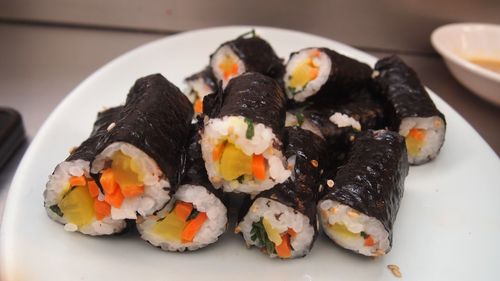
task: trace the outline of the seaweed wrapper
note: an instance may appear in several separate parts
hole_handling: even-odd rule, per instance
[[[276,136],[280,138],[285,123],[286,105],[286,99],[284,93],[275,80],[259,73],[253,72],[247,72],[230,80],[225,89],[223,91],[220,86],[214,94],[209,95],[204,98],[203,111],[207,113],[210,118],[221,118],[225,116],[241,116],[249,119],[256,123],[260,123],[271,128]]]
[[[376,63],[375,68],[378,73],[374,80],[381,95],[385,98],[387,110],[388,118],[392,130],[399,131],[400,124],[403,119],[411,117],[426,117],[439,116],[445,122],[445,116],[438,110],[413,69],[408,66],[398,56],[391,56],[381,59]]]
[[[322,184],[325,188],[322,200],[333,200],[341,203],[379,220],[388,232],[390,241],[392,246],[392,230],[404,191],[404,181],[408,173],[409,166],[407,157],[406,148],[403,137],[394,132],[384,130],[370,131],[357,138],[348,155],[347,162],[338,169],[333,186],[327,184],[331,178],[325,177]]]
[[[133,145],[140,149],[156,161],[160,168],[167,176],[173,189],[179,184],[181,172],[184,162],[182,157],[186,142],[189,138],[190,126],[193,114],[192,105],[179,89],[160,74],[154,74],[138,79],[130,90],[124,107],[119,118],[114,124],[99,140],[97,147],[97,154],[103,151],[106,147],[115,142],[125,142]]]

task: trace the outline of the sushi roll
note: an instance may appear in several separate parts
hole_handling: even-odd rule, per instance
[[[422,164],[432,160],[437,156],[444,142],[446,127],[446,123],[444,115],[438,110],[424,87],[421,83],[416,73],[397,56],[392,56],[381,59],[377,62],[375,67],[376,71],[375,80],[379,88],[381,95],[386,99],[387,105],[388,118],[391,130],[398,132],[405,138],[408,153],[409,163],[416,165]]]
[[[244,34],[233,40],[223,43],[210,57],[210,65],[217,82],[222,80],[224,88],[231,78],[238,76],[245,72],[257,72],[275,78],[280,77],[284,70],[283,61],[276,54],[272,47],[267,41],[260,37],[252,30],[251,32]]]
[[[228,192],[255,194],[271,188],[275,185],[283,182],[290,176],[291,172],[285,168],[285,159],[282,152],[282,145],[281,136],[285,120],[285,97],[279,85],[271,78],[261,74],[252,72],[247,72],[231,80],[224,91],[220,90],[216,93],[205,97],[204,104],[204,112],[209,115],[205,119],[205,124],[202,136],[201,146],[206,169],[210,180],[216,189],[221,188]]]
[[[173,190],[177,187],[179,183],[182,160],[182,151],[189,136],[189,128],[193,115],[193,109],[189,101],[176,86],[172,84],[160,74],[155,74],[138,79],[129,92],[126,102],[119,119],[109,125],[97,144],[95,156],[91,163],[90,171],[98,180],[99,185],[104,196],[104,201],[110,205],[110,211],[112,219],[136,219],[138,213],[143,216],[149,215],[162,208],[169,202]]]
[[[207,66],[205,69],[188,77],[183,81],[186,83],[187,87],[184,93],[188,98],[193,105],[195,114],[201,114],[203,110],[203,98],[216,90],[216,80],[212,72],[211,68]]]
[[[340,246],[357,253],[367,256],[380,256],[389,252],[392,245],[392,230],[404,191],[404,181],[408,173],[408,161],[403,137],[394,132],[383,130],[374,131],[370,130],[356,139],[348,155],[346,163],[339,168],[334,179],[326,177],[321,184],[324,195],[318,203],[318,211],[322,227],[327,236]]]
[[[109,205],[104,202],[103,194],[101,193],[97,184],[90,172],[90,163],[95,155],[95,148],[101,136],[105,133],[107,128],[110,124],[118,119],[123,107],[119,107],[111,108],[99,113],[96,120],[90,137],[86,140],[78,147],[74,149],[66,160],[57,165],[47,184],[44,193],[44,206],[49,217],[55,221],[65,225],[64,229],[68,231],[78,231],[85,234],[92,235],[107,235],[120,232],[125,228],[126,224],[124,220],[111,218]]]
[[[297,127],[286,128],[286,137],[287,141],[286,154],[290,168],[293,172],[291,177],[287,181],[257,195],[251,204],[242,211],[242,217],[235,231],[241,233],[247,245],[261,248],[263,253],[271,257],[278,257],[284,259],[302,257],[308,254],[312,247],[317,236],[318,226],[316,211],[316,203],[318,191],[320,170],[322,165],[321,157],[325,141],[311,132]]]
[[[367,85],[371,81],[372,70],[370,66],[326,48],[307,48],[291,54],[287,63],[283,79],[284,86],[288,99],[298,102],[303,102],[307,100],[321,100],[333,102],[352,91],[359,89]]]
[[[195,250],[214,243],[225,232],[228,220],[227,211],[222,199],[222,190],[216,190],[211,184],[208,179],[201,154],[200,139],[196,123],[192,131],[191,142],[187,149],[186,166],[186,171],[180,186],[174,195],[170,203],[158,212],[146,217],[138,217],[137,226],[142,238],[155,246],[167,251],[176,251]]]

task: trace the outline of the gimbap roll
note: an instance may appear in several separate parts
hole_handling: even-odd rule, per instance
[[[346,163],[339,168],[334,179],[325,177],[320,188],[325,194],[318,203],[318,212],[323,229],[329,238],[342,247],[366,256],[378,256],[383,255],[390,251],[392,244],[392,230],[404,191],[404,180],[408,173],[408,164],[406,150],[403,137],[394,132],[383,130],[374,131],[370,130],[356,139],[348,155]]]
[[[176,251],[195,250],[204,247],[217,241],[219,236],[223,234],[227,225],[227,210],[222,199],[222,190],[216,190],[211,184],[208,179],[201,154],[200,138],[196,124],[194,124],[190,143],[187,149],[186,166],[186,171],[180,186],[167,206],[152,215],[137,218],[137,226],[142,238],[155,246],[168,251]]]
[[[176,86],[172,84],[160,74],[154,74],[138,79],[128,94],[126,102],[119,119],[109,125],[105,133],[99,140],[96,150],[96,154],[91,164],[91,172],[98,178],[104,200],[109,206],[112,219],[136,219],[138,213],[143,216],[149,215],[165,206],[170,199],[172,190],[178,187],[182,160],[182,152],[189,135],[189,128],[193,115],[193,109],[189,101]]]
[[[257,72],[274,78],[278,78],[282,75],[284,67],[281,60],[277,55],[269,43],[259,36],[253,30],[233,40],[223,43],[210,57],[210,65],[217,81],[223,81],[224,88],[231,78],[238,76],[245,72]]]
[[[367,85],[371,81],[372,70],[370,66],[326,48],[306,48],[290,55],[283,78],[284,86],[288,98],[297,102],[303,102],[306,100],[316,100],[335,101],[352,91],[357,90]]]
[[[414,70],[407,65],[397,56],[392,56],[381,59],[377,62],[375,66],[376,73],[375,80],[378,85],[381,95],[387,100],[387,109],[391,130],[398,132],[405,138],[408,153],[409,163],[417,165],[425,163],[435,158],[438,154],[444,142],[446,127],[446,123],[444,115],[438,110],[425,89]]]
[[[204,111],[208,116],[205,120],[205,125],[202,135],[202,152],[209,179],[216,188],[222,188],[227,192],[241,192],[251,194],[255,194],[271,188],[278,183],[282,183],[289,177],[291,172],[285,166],[285,160],[283,156],[281,136],[285,120],[285,97],[279,85],[271,78],[261,74],[252,72],[247,72],[231,80],[224,91],[220,90],[216,93],[205,97],[204,104]]]
[[[322,139],[311,132],[297,127],[286,128],[285,138],[287,143],[285,153],[288,160],[289,168],[293,171],[291,176],[287,181],[259,194],[248,207],[242,210],[242,217],[235,231],[242,234],[248,246],[255,246],[261,248],[263,253],[271,257],[278,257],[284,259],[302,257],[308,254],[311,249],[316,238],[319,227],[316,214],[316,204],[320,171],[322,167],[321,157],[323,153],[324,143]]]
[[[90,137],[86,140],[78,147],[74,149],[65,161],[57,165],[47,184],[44,193],[44,203],[48,216],[55,221],[64,224],[67,231],[78,231],[90,235],[107,235],[119,232],[125,228],[126,224],[124,220],[111,218],[110,209],[108,204],[104,202],[104,199],[95,180],[90,173],[90,162],[94,159],[96,145],[110,124],[118,119],[123,108],[121,105],[120,107],[111,108],[99,113],[96,120]]]
[[[184,93],[188,98],[193,105],[195,114],[201,114],[203,110],[203,98],[207,95],[215,91],[217,86],[215,77],[213,75],[212,70],[208,65],[205,69],[188,77],[183,81],[188,85]]]

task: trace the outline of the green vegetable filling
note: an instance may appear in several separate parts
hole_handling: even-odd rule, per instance
[[[58,216],[63,217],[64,214],[63,213],[57,204],[50,206],[49,209],[58,215]]]
[[[252,139],[254,135],[254,127],[253,120],[249,119],[250,118],[245,118],[244,121],[247,125],[246,138],[248,139]]]
[[[263,218],[261,218],[259,222],[255,222],[252,224],[252,228],[251,233],[250,231],[252,241],[257,242],[262,246],[265,247],[266,250],[268,254],[275,254],[275,246],[274,244],[269,238],[263,224]]]

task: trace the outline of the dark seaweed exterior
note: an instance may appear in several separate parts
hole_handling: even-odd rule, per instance
[[[223,202],[223,194],[222,189],[215,189],[209,180],[205,167],[204,161],[202,157],[202,154],[200,142],[201,138],[199,133],[202,122],[200,120],[199,122],[191,126],[190,141],[188,144],[186,151],[186,160],[185,169],[181,183],[182,184],[188,184],[192,185],[203,186],[208,191],[216,196]]]
[[[397,56],[392,56],[381,59],[377,62],[374,69],[379,72],[375,79],[374,79],[380,93],[385,99],[387,103],[387,112],[391,130],[395,131],[399,131],[399,127],[403,119],[411,117],[426,117],[439,116],[445,123],[445,117],[436,107],[429,95],[420,81],[415,71],[407,65]]]
[[[88,139],[87,139],[78,147],[72,151],[65,161],[84,160],[89,162],[93,160],[96,154],[96,146],[99,141],[99,138],[107,132],[106,128],[107,129],[110,124],[118,119],[123,106],[117,106],[98,113],[96,120],[94,123],[92,131]]]
[[[216,52],[222,47],[229,46],[234,53],[243,61],[247,72],[257,72],[274,78],[278,78],[282,76],[284,72],[283,60],[277,56],[277,55],[270,44],[259,36],[254,35],[250,37],[241,36],[233,40],[223,43],[216,51]],[[209,57],[212,58],[213,54]]]
[[[304,117],[313,123],[321,132],[325,138],[331,156],[329,160],[331,166],[335,167],[342,164],[353,142],[360,133],[369,129],[381,129],[385,127],[384,110],[382,103],[373,98],[363,96],[362,99],[353,100],[347,103],[331,106],[322,106],[314,105],[303,110]],[[330,116],[338,112],[353,118],[359,122],[361,126],[361,131],[358,131],[351,127],[340,127],[329,120]]]
[[[212,70],[210,66],[206,66],[203,70],[192,75],[186,78],[185,77],[185,82],[188,82],[196,80],[202,78],[206,85],[207,85],[213,90],[215,90],[217,85],[215,76],[213,74]]]
[[[231,79],[224,90],[218,89],[214,94],[208,95],[204,98],[203,112],[207,113],[210,118],[221,118],[225,116],[242,116],[251,120],[255,123],[260,123],[271,128],[279,139],[284,126],[286,110],[286,99],[283,92],[275,80],[262,74],[254,72],[248,72]]]
[[[390,242],[392,247],[392,230],[404,191],[404,182],[408,172],[409,166],[404,138],[395,132],[383,130],[374,131],[370,130],[356,139],[348,155],[347,162],[339,168],[336,174],[333,187],[327,186],[328,176],[322,184],[325,188],[325,194],[321,200],[334,200],[379,220],[388,232]]]
[[[307,98],[306,101],[317,101],[330,103],[334,103],[340,99],[344,99],[346,95],[358,90],[369,85],[371,80],[372,70],[370,66],[366,64],[349,57],[345,56],[327,48],[316,48],[320,51],[326,54],[331,59],[331,70],[327,80],[315,94]],[[291,53],[290,58],[299,52]]]
[[[115,142],[125,142],[133,145],[140,149],[156,161],[160,168],[166,175],[173,189],[179,184],[183,162],[183,153],[186,143],[189,139],[190,125],[193,115],[192,105],[179,89],[160,74],[154,74],[138,79],[130,90],[126,102],[118,120],[114,122],[115,126],[104,134],[99,140],[96,151],[97,154],[101,153],[106,147]]]
[[[323,139],[311,132],[297,127],[287,127],[284,134],[286,145],[285,156],[287,159],[292,156],[296,156],[295,165],[293,169],[294,179],[291,177],[281,184],[277,184],[274,188],[259,193],[255,198],[268,198],[283,204],[308,217],[311,225],[314,230],[314,237],[310,246],[311,249],[317,236],[318,229],[316,205],[318,193],[320,171],[322,167],[325,145]],[[246,208],[243,208],[240,217],[240,221],[248,211],[251,204],[247,204]]]

